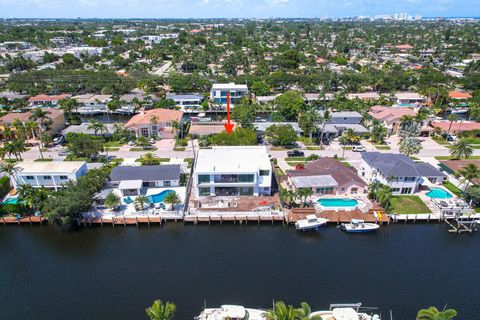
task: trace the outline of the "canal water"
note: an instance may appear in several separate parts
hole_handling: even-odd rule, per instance
[[[317,233],[298,233],[291,227],[264,225],[237,226],[233,225],[187,225],[170,223],[161,227],[120,227],[88,228],[72,233],[58,232],[51,227],[11,226],[0,229],[0,283],[1,319],[145,319],[144,309],[155,299],[169,300],[177,304],[177,319],[191,319],[200,312],[205,302],[210,307],[231,304],[268,308],[274,299],[297,305],[302,301],[308,301],[315,310],[328,307],[329,303],[349,303],[362,302],[364,306],[379,307],[384,319],[389,319],[389,310],[393,311],[393,319],[414,319],[418,309],[432,305],[442,308],[447,305],[458,310],[460,319],[479,319],[480,309],[480,233],[456,235],[447,233],[444,225],[430,224],[385,226],[376,234],[345,234],[330,226]]]

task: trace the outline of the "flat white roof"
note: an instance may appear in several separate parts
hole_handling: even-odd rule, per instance
[[[22,175],[29,174],[43,174],[41,173],[50,174],[73,174],[81,168],[86,162],[82,161],[24,161],[17,164],[20,169],[18,174]]]
[[[220,83],[216,83],[212,85],[212,90],[218,90],[222,89],[233,90],[248,90],[248,89],[247,85],[243,84],[228,83],[224,84]]]
[[[141,180],[123,180],[119,183],[119,187],[117,187],[121,190],[128,190],[139,189],[142,187],[143,181]]]
[[[241,146],[227,147],[214,147],[211,149],[200,149],[198,153],[195,169],[196,172],[209,173],[251,173],[256,172],[261,169],[264,170],[270,170],[271,166],[265,146]]]

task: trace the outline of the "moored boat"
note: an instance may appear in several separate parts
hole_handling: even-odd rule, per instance
[[[306,231],[316,230],[320,227],[326,224],[329,220],[324,218],[319,218],[315,215],[307,215],[305,219],[300,220],[295,223],[295,227],[297,230]]]
[[[266,312],[263,310],[246,308],[242,306],[236,305],[223,305],[219,308],[207,308],[198,316],[193,319],[196,320],[256,320],[266,320]]]
[[[380,228],[380,225],[373,223],[366,223],[364,220],[352,219],[350,223],[344,223],[341,225],[341,229],[347,232],[354,233],[358,233],[371,232],[375,231]]]
[[[365,312],[361,312],[359,311],[361,304],[359,304],[331,305],[329,310],[312,312],[309,317],[317,317],[322,320],[381,320],[380,316],[376,314],[369,314]]]

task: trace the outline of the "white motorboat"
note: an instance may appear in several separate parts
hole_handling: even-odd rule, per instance
[[[341,229],[347,232],[353,233],[357,233],[370,232],[375,231],[380,228],[380,225],[373,223],[365,223],[364,220],[352,219],[350,223],[344,223],[341,225]]]
[[[350,304],[340,305],[331,305],[330,310],[324,311],[316,311],[311,313],[309,317],[318,317],[322,320],[381,320],[380,316],[376,314],[371,315],[364,312],[359,311],[361,304],[360,303],[356,304],[348,305]]]
[[[319,218],[315,215],[307,215],[305,219],[300,220],[295,223],[295,226],[297,230],[305,231],[316,230],[320,227],[326,224],[329,220],[325,218]]]
[[[243,306],[233,305],[223,305],[219,308],[207,308],[198,316],[193,319],[196,320],[257,320],[266,320],[266,313],[264,310],[256,309],[244,308]]]

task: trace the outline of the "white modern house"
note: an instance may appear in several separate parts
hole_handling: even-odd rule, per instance
[[[418,191],[420,185],[431,185],[440,184],[446,179],[446,175],[428,163],[419,163],[414,161],[405,155],[401,154],[373,152],[362,153],[361,170],[361,175],[367,183],[371,183],[377,181],[383,184],[390,186],[394,195],[409,194],[413,194]]]
[[[63,187],[68,181],[77,181],[78,178],[86,174],[87,170],[87,163],[83,161],[24,161],[17,164],[18,169],[12,178],[12,185],[16,188],[24,184],[28,184],[34,187],[41,187],[52,188],[56,190]]]
[[[210,98],[213,102],[217,104],[226,105],[227,101],[227,92],[231,93],[230,94],[231,104],[233,105],[242,98],[248,93],[248,89],[247,85],[243,84],[227,83],[229,84],[213,84],[210,93]]]
[[[193,176],[194,193],[196,197],[213,196],[248,196],[271,195],[272,177],[272,167],[265,146],[237,146],[233,147],[214,147],[211,149],[203,149],[199,150]]]
[[[198,112],[198,110],[203,109],[201,105],[203,100],[203,95],[197,94],[175,94],[167,93],[165,98],[171,100],[175,101],[176,106],[180,107],[184,112]]]
[[[119,189],[123,196],[137,196],[143,194],[145,194],[148,188],[178,187],[180,183],[181,166],[178,164],[169,164],[167,165],[135,166],[118,166],[112,169],[110,175],[110,184],[114,187]]]

